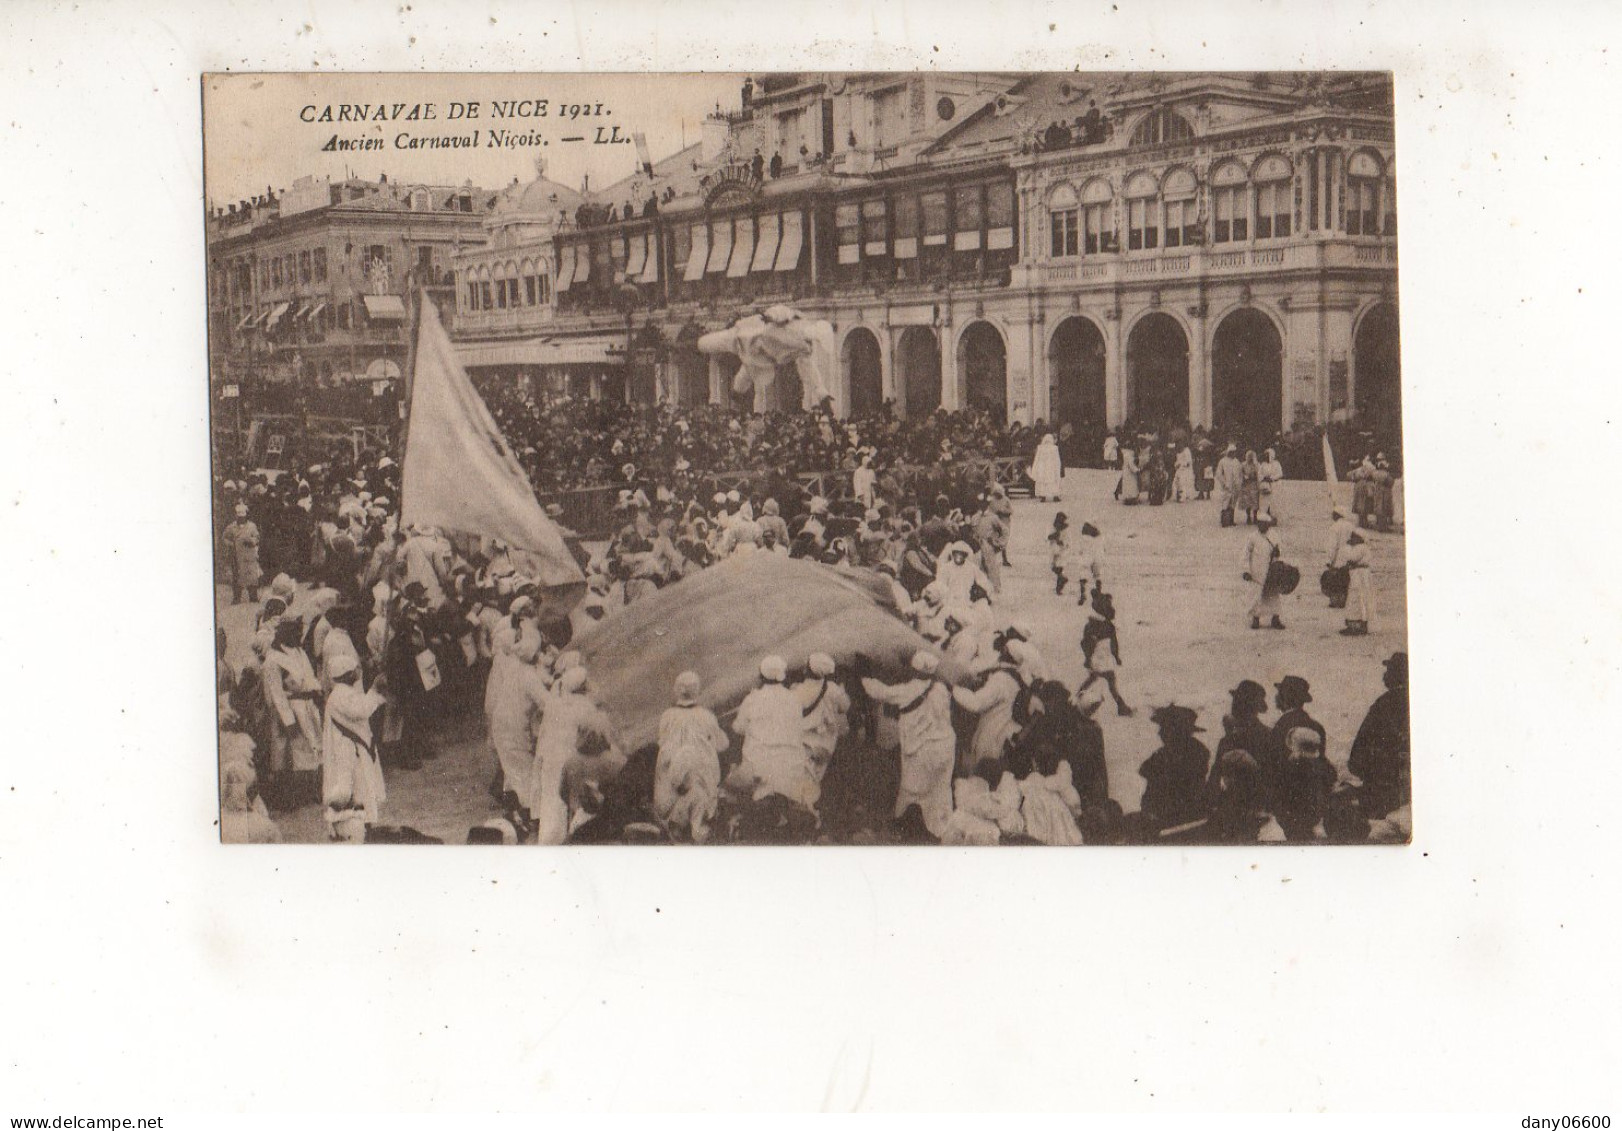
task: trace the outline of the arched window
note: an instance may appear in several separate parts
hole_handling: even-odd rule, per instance
[[[1380,199],[1384,176],[1383,164],[1375,154],[1367,150],[1354,153],[1347,164],[1347,185],[1345,201],[1345,231],[1351,235],[1380,235]]]
[[[1069,184],[1060,184],[1050,192],[1048,202],[1051,233],[1051,256],[1055,258],[1074,256],[1080,253],[1080,228],[1079,199],[1074,189]]]
[[[1165,246],[1169,248],[1197,244],[1200,239],[1196,196],[1197,184],[1194,174],[1186,168],[1179,168],[1168,173],[1163,182],[1161,191],[1164,213]]]
[[[1151,173],[1143,172],[1135,175],[1127,182],[1125,194],[1127,199],[1129,250],[1144,250],[1159,247],[1159,222],[1157,200],[1159,184]]]
[[[1165,108],[1158,108],[1146,115],[1135,127],[1130,137],[1129,146],[1135,148],[1189,142],[1194,139],[1194,132],[1187,120],[1175,112]]]
[[[1113,191],[1107,179],[1098,176],[1084,185],[1081,196],[1083,243],[1085,253],[1090,254],[1118,251],[1118,239],[1115,229],[1113,210]]]
[[[1237,162],[1230,161],[1218,167],[1211,176],[1211,209],[1213,221],[1212,237],[1214,243],[1243,242],[1249,239],[1249,186],[1245,169]]]
[[[1282,155],[1272,154],[1262,157],[1251,174],[1256,187],[1256,239],[1285,238],[1291,234],[1293,209],[1292,165]]]

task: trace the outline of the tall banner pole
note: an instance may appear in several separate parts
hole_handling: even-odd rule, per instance
[[[401,402],[403,414],[397,464],[401,469],[399,497],[396,501],[397,514],[403,517],[405,484],[403,471],[411,421],[411,396],[414,386],[415,370],[420,332],[422,294],[414,284],[407,292],[407,345],[406,364],[403,375],[403,394]],[[383,669],[384,659],[392,642],[392,619],[396,603],[400,560],[391,558],[389,569],[389,590],[384,611],[383,655],[378,657],[380,675]],[[390,688],[397,696],[398,690]]]

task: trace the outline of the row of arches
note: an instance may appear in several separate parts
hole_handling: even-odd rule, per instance
[[[1218,430],[1270,435],[1284,429],[1284,344],[1274,321],[1258,309],[1247,307],[1232,311],[1218,323],[1210,349],[1212,422]],[[1146,420],[1186,420],[1193,416],[1189,402],[1189,342],[1183,326],[1169,314],[1151,311],[1132,326],[1126,342],[1126,418]],[[1106,342],[1100,327],[1088,318],[1074,315],[1057,324],[1047,352],[1052,423],[1080,430],[1103,429],[1106,419]],[[1400,424],[1400,348],[1396,308],[1381,302],[1361,317],[1354,332],[1355,412],[1377,430],[1394,430]],[[1007,350],[1002,334],[990,322],[976,321],[959,337],[957,357],[964,405],[986,409],[1000,421],[1007,417]],[[942,404],[940,346],[935,332],[927,327],[907,327],[896,342],[895,385],[900,409],[909,416],[931,412]],[[882,356],[877,336],[865,326],[846,334],[841,359],[847,383],[849,410],[855,415],[877,409],[883,402]]]
[[[1273,320],[1256,308],[1244,307],[1227,314],[1217,325],[1210,347],[1212,424],[1218,431],[1268,437],[1284,429],[1284,355],[1282,338]],[[1165,312],[1151,311],[1133,324],[1125,341],[1125,417],[1130,420],[1181,421],[1193,417],[1189,400],[1190,344],[1181,322]],[[1100,435],[1106,426],[1106,342],[1100,326],[1078,314],[1061,320],[1049,339],[1050,421],[1081,436]],[[1358,321],[1353,337],[1354,410],[1372,428],[1395,435],[1400,428],[1400,346],[1396,307],[1380,302]],[[985,410],[1000,422],[1007,419],[1007,346],[1001,333],[991,322],[974,321],[958,337],[956,357],[963,405]],[[898,410],[909,417],[930,413],[942,405],[941,345],[933,327],[905,327],[894,345],[894,387]],[[840,351],[848,412],[855,416],[877,411],[884,401],[883,353],[875,331],[859,325],[846,334]],[[709,399],[709,360],[692,354],[677,362],[675,400],[697,406]],[[791,367],[785,367],[776,385],[774,409],[790,412],[800,404],[799,379]],[[730,389],[738,365],[737,358],[719,358],[723,387]]]
[[[962,382],[963,406],[983,410],[1000,423],[1007,422],[1007,348],[1001,333],[989,322],[977,321],[968,326],[957,342],[957,368]],[[909,416],[924,415],[942,406],[942,370],[940,348],[936,333],[926,326],[906,327],[896,344],[896,383],[900,410]],[[842,349],[842,364],[847,383],[849,411],[854,415],[877,410],[884,400],[881,351],[877,335],[867,327],[857,327],[847,334]]]

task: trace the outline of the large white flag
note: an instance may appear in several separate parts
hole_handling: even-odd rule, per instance
[[[530,551],[539,566],[539,583],[549,586],[566,585],[584,580],[557,527],[544,513],[522,468],[462,366],[431,301],[423,301],[418,333],[402,483],[402,522],[501,539],[513,547]]]

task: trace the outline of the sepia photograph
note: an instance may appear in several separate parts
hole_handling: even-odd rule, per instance
[[[1606,806],[1622,782],[1610,741],[1622,688],[1622,620],[1605,511],[1622,389],[1605,327],[1621,300],[1606,117],[1622,86],[1610,45],[1622,10],[1591,2],[1542,20],[1500,0],[976,4],[942,0],[612,0],[594,5],[448,0],[14,0],[0,5],[0,162],[10,173],[3,361],[6,753],[0,783],[0,905],[6,913],[0,1125],[64,1128],[531,1126],[551,1112],[742,1119],[797,1111],[1226,1127],[1272,1121],[1603,1130],[1617,1117],[1618,859]]]
[[[662,74],[207,74],[203,94],[221,840],[231,843],[982,845],[1406,844],[1412,835],[1394,83],[1389,72],[1072,72]]]

